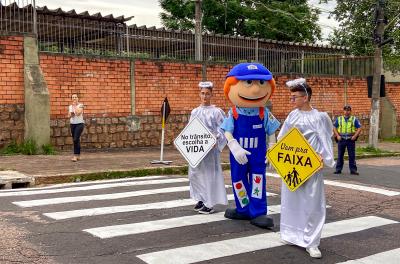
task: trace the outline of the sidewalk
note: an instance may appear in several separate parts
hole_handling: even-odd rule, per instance
[[[75,162],[71,162],[71,153],[67,152],[63,152],[56,155],[41,155],[27,156],[23,155],[7,156],[0,156],[0,170],[4,173],[9,170],[16,171],[34,179],[30,185],[38,185],[94,179],[110,178],[127,176],[159,174],[175,174],[184,173],[186,170],[187,163],[177,150],[172,146],[166,146],[164,153],[164,160],[168,160],[173,161],[171,165],[163,165],[151,164],[151,160],[158,160],[160,157],[160,147],[153,147],[139,148],[132,150],[112,150],[108,151],[98,150],[92,150],[88,152],[83,151],[82,156],[82,160]],[[383,150],[387,150],[396,152],[400,152],[400,143],[381,142],[377,147]],[[229,163],[229,151],[225,147],[221,159],[222,163]],[[361,143],[356,146],[366,146],[366,143]]]

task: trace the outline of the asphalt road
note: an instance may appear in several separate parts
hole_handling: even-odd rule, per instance
[[[194,203],[189,198],[188,183],[183,176],[156,177],[123,181],[105,181],[94,183],[81,183],[63,186],[24,190],[0,191],[0,230],[2,234],[0,241],[0,263],[147,263],[193,263],[340,263],[369,257],[369,263],[399,263],[400,251],[400,158],[381,158],[358,161],[360,176],[349,175],[346,166],[342,175],[332,175],[333,170],[325,170],[327,206],[327,217],[320,246],[323,256],[321,260],[311,259],[304,249],[294,246],[282,245],[279,241],[279,220],[280,182],[278,178],[268,177],[267,190],[276,196],[268,197],[270,209],[276,209],[272,215],[277,225],[272,231],[259,229],[245,221],[231,221],[223,218],[224,207],[217,207],[217,213],[209,216],[199,215],[192,210]]]

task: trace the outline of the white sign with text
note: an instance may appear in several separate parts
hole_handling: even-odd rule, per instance
[[[187,161],[191,167],[195,168],[204,158],[213,147],[216,143],[216,138],[202,122],[195,116],[181,132],[178,136],[174,141],[174,144],[176,147]]]

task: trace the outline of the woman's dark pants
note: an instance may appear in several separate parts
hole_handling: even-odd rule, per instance
[[[84,128],[84,124],[82,123],[78,124],[71,124],[70,126],[71,130],[71,134],[73,138],[74,152],[75,155],[80,155],[81,146],[80,145],[80,137],[82,133]]]

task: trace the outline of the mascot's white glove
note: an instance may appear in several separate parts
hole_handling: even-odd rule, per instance
[[[247,163],[248,161],[247,156],[245,155],[250,155],[252,154],[248,151],[247,151],[240,146],[236,139],[232,139],[227,144],[236,161],[240,164],[243,165]]]

